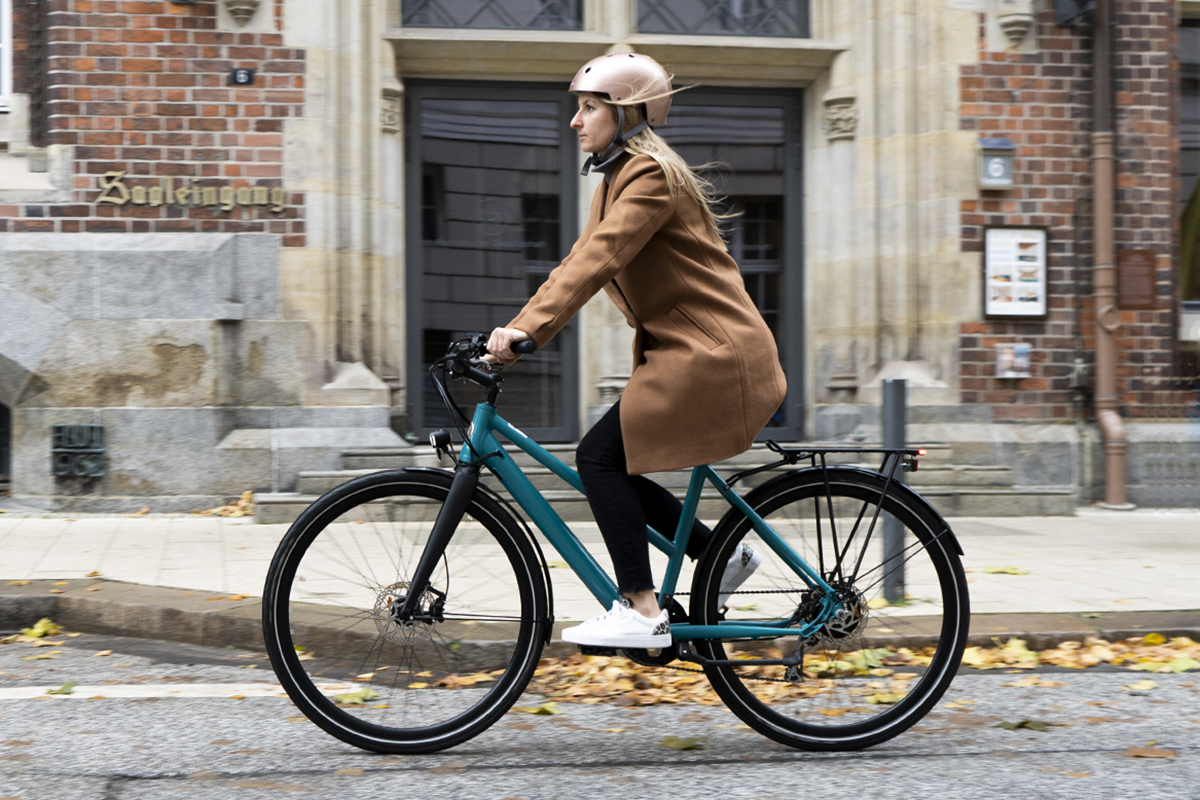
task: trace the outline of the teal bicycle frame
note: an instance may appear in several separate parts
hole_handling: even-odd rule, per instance
[[[605,609],[620,597],[617,586],[504,449],[494,434],[499,433],[582,494],[586,492],[577,473],[530,438],[496,414],[496,408],[486,403],[478,403],[469,433],[469,441],[460,450],[460,461],[465,463],[484,458],[512,496]],[[823,613],[800,628],[789,628],[791,619],[757,622],[721,622],[715,626],[672,622],[672,639],[679,641],[774,638],[786,633],[806,638],[816,632],[841,607],[834,591],[812,567],[801,557],[707,464],[693,469],[674,541],[648,527],[649,542],[669,557],[668,567],[660,588],[659,602],[664,605],[674,594],[704,482],[708,481],[734,507],[744,513],[764,542],[812,588],[823,592]]]

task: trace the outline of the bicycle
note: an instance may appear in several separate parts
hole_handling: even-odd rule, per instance
[[[479,481],[488,468],[605,609],[618,597],[617,587],[500,443],[498,433],[579,492],[584,491],[576,472],[496,414],[502,376],[483,362],[485,338],[478,335],[454,343],[429,372],[461,435],[458,453],[445,430],[430,435],[437,453],[455,457],[455,471],[412,467],[360,476],[326,493],[303,512],[285,535],[271,563],[263,599],[263,628],[272,665],[287,694],[308,718],[332,735],[359,748],[386,753],[427,753],[463,743],[495,723],[523,693],[553,632],[553,600],[549,566],[534,532],[511,504]],[[909,449],[789,448],[769,442],[779,461],[722,479],[710,465],[693,468],[674,541],[648,528],[651,543],[669,557],[659,600],[670,611],[673,645],[658,651],[625,650],[639,664],[702,670],[719,696],[748,726],[783,744],[810,750],[853,750],[884,742],[918,722],[942,696],[959,666],[968,633],[969,600],[958,541],[937,510],[894,476],[916,468],[922,451]],[[690,593],[677,591],[687,539],[706,482],[730,504],[693,571]],[[721,577],[732,552],[745,540],[764,560],[734,597],[721,598]],[[306,660],[305,649],[354,663],[363,692],[339,703],[320,660]],[[483,397],[469,421],[450,394],[448,382],[459,377],[484,387]],[[906,531],[902,549],[876,559],[883,519],[892,518]],[[911,597],[885,601],[887,582],[902,565]],[[883,456],[879,471],[828,462],[865,453]],[[785,471],[740,496],[732,486],[774,467]],[[914,662],[917,670],[897,674],[888,664]],[[874,642],[909,647],[901,657]]]

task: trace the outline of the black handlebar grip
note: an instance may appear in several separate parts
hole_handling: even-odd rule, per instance
[[[535,341],[531,339],[525,339],[515,343],[510,347],[513,353],[523,355],[536,353],[537,349],[537,346]]]

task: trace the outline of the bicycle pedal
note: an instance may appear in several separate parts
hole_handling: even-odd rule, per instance
[[[614,657],[618,655],[617,649],[613,648],[593,646],[579,645],[580,654],[587,656],[605,656]]]

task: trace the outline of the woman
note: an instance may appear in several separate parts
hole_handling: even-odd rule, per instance
[[[510,346],[530,337],[542,348],[598,290],[604,289],[635,330],[632,375],[621,400],[583,437],[575,459],[592,510],[613,561],[620,591],[627,603],[616,602],[608,613],[562,632],[563,640],[600,647],[657,648],[671,644],[667,611],[659,608],[651,577],[646,526],[672,536],[682,510],[678,500],[643,474],[712,463],[743,452],[783,402],[786,386],[772,334],[746,292],[739,270],[722,241],[710,189],[653,129],[666,121],[672,94],[670,77],[652,57],[626,53],[602,56],[581,67],[569,89],[578,95],[578,110],[571,123],[589,157],[583,169],[603,172],[605,180],[594,195],[589,222],[569,254],[511,322],[491,332],[488,351],[506,363],[516,360]],[[742,545],[730,559],[722,584],[723,602],[759,565],[762,557]],[[688,556],[701,555],[709,532],[697,523],[689,540]]]

